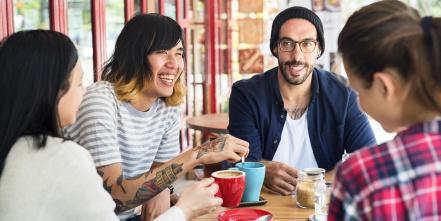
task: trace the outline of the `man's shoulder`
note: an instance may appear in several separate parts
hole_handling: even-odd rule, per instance
[[[269,70],[263,73],[255,75],[249,79],[245,79],[237,81],[233,84],[233,87],[238,88],[247,89],[245,90],[253,89],[257,89],[261,90],[265,88],[264,87],[269,85],[271,81],[270,81],[273,76],[274,78],[274,72],[278,73],[277,72],[277,67],[274,68]]]
[[[339,86],[346,87],[347,81],[346,77],[342,75],[337,74],[333,72],[328,71],[321,69],[315,68],[319,81],[327,82],[330,83],[334,84],[338,84]]]
[[[328,71],[320,69],[315,68],[315,71],[317,75],[318,84],[321,92],[323,92],[332,95],[336,93],[343,93],[348,94],[351,90],[347,84],[347,80],[344,76]]]

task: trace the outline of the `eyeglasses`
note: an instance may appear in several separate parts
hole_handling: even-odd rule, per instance
[[[299,43],[300,49],[301,51],[305,53],[309,53],[314,51],[318,42],[316,41],[306,40],[308,41],[294,41],[286,39],[282,39],[284,40],[278,40],[279,46],[282,51],[286,52],[290,52],[294,50],[297,43]]]

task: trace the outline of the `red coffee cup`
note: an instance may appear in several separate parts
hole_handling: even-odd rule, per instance
[[[214,172],[210,175],[215,179],[215,183],[219,185],[219,190],[215,195],[223,199],[223,202],[221,206],[226,207],[235,207],[239,206],[245,187],[246,174],[242,171],[234,170],[236,168],[230,168],[231,170],[223,170]]]

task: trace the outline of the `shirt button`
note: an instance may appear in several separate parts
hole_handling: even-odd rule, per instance
[[[281,115],[282,120],[285,116],[283,115]]]
[[[278,104],[278,101],[276,101],[275,104]]]
[[[277,143],[279,141],[275,140],[274,139],[274,143]]]

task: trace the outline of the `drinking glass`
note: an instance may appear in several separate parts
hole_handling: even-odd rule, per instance
[[[314,184],[315,202],[315,220],[326,221],[328,213],[329,205],[333,187],[333,182],[331,181],[322,181]]]

